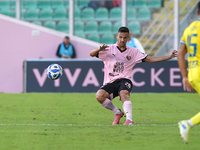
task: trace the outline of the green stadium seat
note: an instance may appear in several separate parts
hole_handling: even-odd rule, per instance
[[[16,7],[16,1],[11,1],[10,4],[10,8],[15,9]],[[20,2],[21,6],[19,7],[23,7],[23,6]]]
[[[110,32],[112,32],[112,23],[109,21],[104,21],[100,23],[99,28],[99,33],[104,34]]]
[[[139,22],[137,21],[132,21],[128,23],[128,27],[130,31],[131,30],[133,34],[141,34],[141,26]]]
[[[145,7],[146,5],[146,0],[134,0],[134,7],[139,8]]]
[[[31,9],[28,9],[25,16],[25,20],[38,20],[38,10],[34,8],[29,8]]]
[[[149,21],[151,18],[151,12],[148,7],[143,7],[145,8],[140,8],[137,14],[137,20],[145,21]]]
[[[84,20],[93,20],[94,19],[94,15],[95,13],[93,8],[88,7],[88,8],[83,9],[81,13],[81,18]]]
[[[75,20],[79,20],[80,19],[80,15],[81,13],[79,8],[75,7],[74,12],[74,16]]]
[[[136,18],[136,9],[134,8],[128,8],[127,11],[127,19],[130,20],[135,20]]]
[[[96,12],[96,20],[100,21],[103,20],[107,20],[108,18],[108,9],[103,7],[101,7],[97,9]]]
[[[103,7],[101,7],[97,9],[96,12],[96,20],[107,20],[108,18],[108,9]]]
[[[106,44],[114,44],[114,38],[113,34],[107,34],[109,33],[102,35],[101,42],[101,43]]]
[[[37,1],[23,1],[23,7],[27,9],[33,8],[37,8]],[[21,3],[22,3],[22,2],[21,1]]]
[[[119,7],[115,7],[111,9],[110,12],[110,19],[113,20],[121,20],[121,8]]]
[[[94,34],[92,34],[87,37],[87,39],[92,41],[100,43],[98,42],[100,42],[100,38],[98,33]]]
[[[64,7],[64,1],[60,1],[56,0],[58,1],[55,0],[51,2],[51,7],[54,9],[58,8],[59,6],[59,8]]]
[[[82,8],[86,6],[88,6],[88,4],[90,0],[80,0],[78,1],[78,5],[81,9]]]
[[[149,0],[147,3],[148,7],[151,8],[158,8],[162,7],[162,0]]]
[[[133,0],[127,0],[127,8],[132,7],[133,7]]]
[[[118,33],[118,29],[122,26],[121,21],[118,21],[114,23],[113,28],[112,30],[114,34],[117,34]]]
[[[0,14],[6,15],[7,16],[11,16],[9,17],[13,16],[11,14],[10,8],[8,7],[4,7],[6,8],[2,8],[0,11]]]
[[[0,9],[9,8],[10,8],[10,1],[0,1]]]
[[[53,16],[53,12],[51,8],[45,8],[41,10],[40,15],[40,20],[52,20]]]
[[[56,30],[60,31],[61,32],[69,33],[69,23],[65,21],[60,21],[57,25]]]
[[[44,23],[44,27],[51,28],[49,29],[54,29],[55,31],[56,27],[56,23],[53,21],[48,21]]]
[[[69,17],[68,11],[66,11],[65,7],[60,7],[56,8],[56,9],[54,13],[54,20],[67,20]]]
[[[37,25],[42,26],[42,23],[39,21],[33,21],[32,23]]]
[[[98,31],[98,23],[95,21],[88,21],[85,26],[85,33],[93,33]]]
[[[20,19],[23,20],[25,20],[26,15],[26,11],[23,9],[21,9]],[[14,12],[16,17],[16,10]]]
[[[43,8],[47,8],[51,7],[51,1],[38,1],[38,8],[43,9]]]
[[[85,33],[83,32],[76,32],[75,35],[82,38],[86,38]]]
[[[74,30],[75,34],[77,32],[83,32],[84,30],[84,23],[81,21],[76,21],[74,24]]]

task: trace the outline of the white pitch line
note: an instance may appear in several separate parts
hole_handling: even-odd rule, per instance
[[[118,125],[112,125],[96,124],[20,124],[16,123],[8,124],[2,124],[1,122],[0,126],[70,126],[68,127],[72,126],[74,127],[78,126],[82,127],[81,126],[85,127],[83,126],[92,126],[96,127],[97,126],[104,127],[111,126],[109,127],[114,126],[123,126],[122,124]],[[177,124],[135,124],[130,126],[142,126],[140,127],[145,126],[158,126],[156,127],[162,126],[160,127],[165,126],[177,126]]]

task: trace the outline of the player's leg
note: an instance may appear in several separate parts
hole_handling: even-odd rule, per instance
[[[120,99],[123,103],[123,109],[126,115],[126,123],[125,121],[124,125],[130,125],[134,124],[132,118],[132,104],[130,100],[130,92],[126,90],[121,90],[119,96],[120,94]]]
[[[179,125],[181,137],[182,137],[184,142],[187,143],[188,143],[189,131],[190,133],[191,128],[199,124],[200,124],[200,112],[195,115],[195,116],[188,120],[183,120],[179,122]],[[197,81],[196,81],[192,83],[191,84],[198,93],[200,94],[200,80],[199,80]]]
[[[96,96],[97,101],[103,106],[108,109],[114,112],[112,113],[115,113],[115,119],[113,123],[114,124],[119,124],[119,121],[122,116],[123,118],[123,112],[115,106],[114,105],[111,100],[113,99],[111,97],[110,99],[110,94],[112,95],[112,93],[109,94],[108,92],[112,92],[110,91],[107,92],[106,89],[109,89],[110,86],[105,86],[107,87],[102,87],[105,89],[101,89],[97,91]]]
[[[120,99],[123,103],[123,109],[126,114],[126,123],[125,121],[124,125],[128,125],[133,124],[132,117],[132,104],[130,100],[130,94],[132,90],[132,82],[128,79],[121,79],[121,82],[119,84],[119,90],[118,88]]]

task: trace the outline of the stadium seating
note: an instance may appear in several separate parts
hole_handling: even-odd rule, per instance
[[[10,8],[8,7],[4,7],[6,8],[2,8],[0,11],[1,14],[8,16],[12,16],[11,13]]]
[[[127,19],[130,20],[135,20],[136,18],[136,9],[134,8],[127,8]]]
[[[140,34],[141,32],[141,26],[139,22],[137,21],[132,21],[128,23],[128,27],[132,32],[134,34]]]
[[[57,7],[54,13],[54,20],[67,20],[69,17],[68,11],[66,11],[65,7],[61,6],[63,7]]]
[[[44,23],[44,27],[46,27],[52,29],[56,29],[56,23],[53,21],[48,21]]]
[[[88,21],[85,26],[85,33],[93,33],[98,31],[98,23],[95,21]]]
[[[78,2],[78,6],[81,8],[85,7],[86,6],[87,6],[90,0],[79,0]]]
[[[10,1],[10,7],[11,9],[15,9],[16,7],[16,1]],[[23,7],[22,4],[21,2],[21,7]]]
[[[86,38],[89,40],[97,42],[100,42],[100,38],[98,34],[94,34],[94,33],[90,35]]]
[[[37,1],[23,1],[23,7],[27,9],[33,8],[37,8]]]
[[[83,32],[75,32],[75,35],[82,38],[86,38],[85,33]]]
[[[37,25],[42,26],[42,23],[39,21],[33,21],[32,23]]]
[[[102,21],[99,26],[99,33],[104,34],[110,32],[112,32],[112,23],[109,21]]]
[[[108,18],[108,9],[103,7],[101,7],[97,9],[96,12],[96,20],[100,21],[103,20],[107,20]]]
[[[147,2],[148,7],[151,8],[158,8],[162,7],[162,0],[151,0]]]
[[[64,7],[64,1],[60,1],[56,0],[58,1],[55,0],[51,2],[51,6],[53,9],[60,8]]]
[[[121,26],[121,21],[118,21],[114,23],[112,31],[114,34],[117,34],[118,30]]]
[[[10,8],[10,1],[0,1],[0,9],[9,8]]]
[[[103,35],[102,34],[101,43],[106,44],[114,44],[114,38],[113,34],[108,33]]]
[[[84,20],[93,20],[94,19],[94,15],[95,13],[93,8],[88,7],[88,8],[83,9],[81,13],[81,18]]]
[[[149,21],[151,18],[151,12],[148,7],[142,7],[144,8],[140,8],[137,14],[137,20],[144,21]]]
[[[75,20],[79,20],[80,19],[80,15],[81,13],[79,8],[77,7],[75,7],[74,12],[74,16]]]
[[[25,15],[25,20],[38,20],[38,10],[34,8],[29,8],[31,9],[28,9]]]
[[[121,20],[121,8],[119,7],[115,7],[111,9],[110,12],[110,20]]]
[[[60,21],[57,25],[56,30],[67,33],[69,33],[69,23],[65,21]]]
[[[146,1],[148,0],[134,0],[134,7],[139,8],[141,8],[146,6]]]
[[[38,8],[42,9],[45,8],[51,7],[51,1],[38,1]]]
[[[51,8],[45,8],[41,10],[40,15],[40,20],[52,20],[53,16],[53,12]]]
[[[74,24],[74,29],[75,33],[78,32],[83,32],[84,30],[84,23],[81,21],[76,21]]]

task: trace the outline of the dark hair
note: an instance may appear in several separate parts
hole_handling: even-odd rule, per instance
[[[118,31],[119,32],[128,32],[129,34],[129,29],[126,27],[120,27]]]
[[[69,36],[65,36],[65,39],[69,39]]]
[[[197,5],[197,8],[200,12],[200,0]]]

